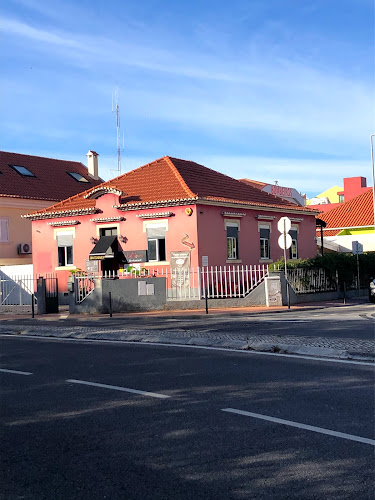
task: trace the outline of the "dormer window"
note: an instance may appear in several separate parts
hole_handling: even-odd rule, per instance
[[[89,183],[89,182],[85,177],[80,174],[76,172],[66,172],[77,181],[83,183]]]
[[[26,177],[35,177],[35,175],[25,167],[24,166],[14,165],[8,165],[12,168],[18,173],[23,176]]]

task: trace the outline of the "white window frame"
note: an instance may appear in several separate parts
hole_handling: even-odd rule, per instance
[[[168,230],[168,221],[148,221],[143,223],[144,232],[146,232],[147,246],[148,251],[148,247],[150,241],[155,241],[156,247],[156,259],[149,259],[149,251],[148,254],[148,262],[167,262],[166,234]],[[147,235],[147,229],[165,229],[165,238],[152,238],[154,237],[148,238]],[[165,259],[161,261],[160,258],[159,240],[164,240],[165,250]]]
[[[227,260],[237,260],[238,258],[237,251],[237,247],[238,239],[234,237],[227,237]]]
[[[271,258],[270,245],[271,229],[271,225],[270,224],[266,224],[262,223],[264,224],[258,224],[258,228],[260,245],[260,260],[270,260]],[[269,238],[262,238],[260,237],[260,233],[261,229],[265,229],[269,231]],[[266,256],[265,252],[266,248],[268,251]],[[267,246],[266,242],[268,242]]]
[[[230,236],[226,236],[227,248],[227,260],[229,261],[234,260],[238,260],[239,259],[238,244],[240,225],[238,221],[234,222],[235,221],[225,221],[225,230],[227,231],[228,226],[229,227],[233,227],[237,228],[237,238]]]
[[[298,226],[293,226],[292,225],[291,230],[297,232],[297,239],[292,238],[292,244],[290,248],[290,258],[294,260],[298,259]],[[295,248],[295,252],[294,254],[293,247]]]
[[[73,244],[71,245],[58,245],[58,236],[72,236],[73,242],[75,235],[75,231],[71,230],[60,230],[62,231],[56,230],[55,233],[55,237],[57,245],[57,265],[56,269],[62,269],[67,268],[71,269],[74,268],[74,259]],[[64,264],[60,265],[59,258],[59,248],[64,248]],[[67,248],[71,248],[72,258],[72,263],[70,264],[66,261],[68,261]]]
[[[1,217],[0,218],[0,243],[9,243],[9,218]],[[1,228],[5,228],[6,229],[1,229]],[[3,234],[4,231],[4,236]]]

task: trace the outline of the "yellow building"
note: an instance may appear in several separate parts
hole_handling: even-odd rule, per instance
[[[48,207],[57,202],[75,195],[102,182],[98,175],[98,168],[97,153],[91,151],[87,154],[89,166],[88,168],[80,162],[67,161],[0,151],[0,266],[10,266],[32,264],[31,222],[20,215]]]
[[[317,198],[324,200],[328,199],[328,203],[332,204],[333,203],[340,203],[344,201],[341,198],[342,195],[337,194],[343,191],[343,188],[338,186],[334,186],[315,196],[315,197],[306,201],[307,205],[311,205],[310,204],[314,205],[318,204],[317,202]]]

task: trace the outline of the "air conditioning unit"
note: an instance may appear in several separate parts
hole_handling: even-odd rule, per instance
[[[22,243],[17,246],[18,255],[19,254],[31,254],[32,252],[32,248],[31,244],[27,243]]]

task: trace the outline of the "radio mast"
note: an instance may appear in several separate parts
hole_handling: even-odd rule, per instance
[[[117,133],[117,172],[116,170],[117,176],[121,175],[121,149],[120,126],[120,110],[118,100],[118,86],[116,86],[114,91],[112,95],[112,113],[116,113]]]

